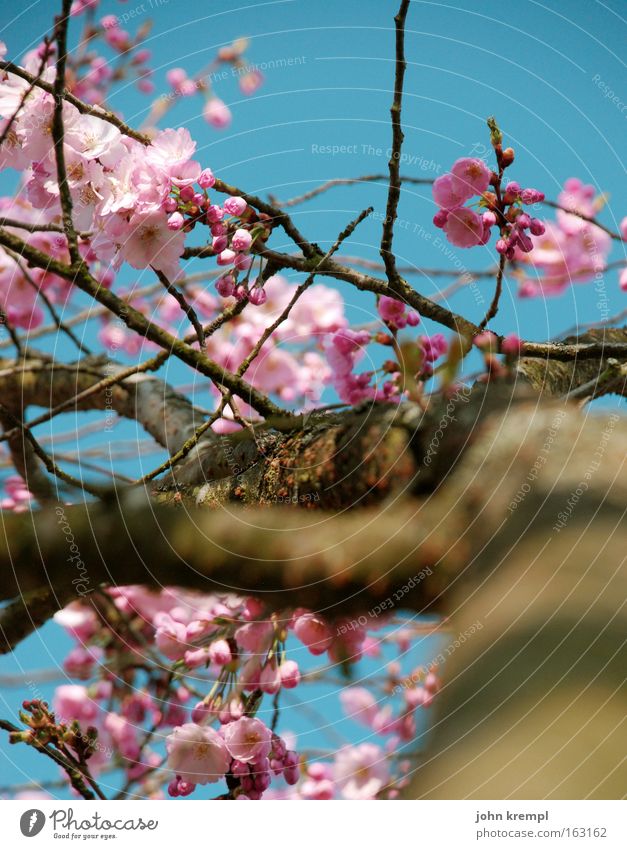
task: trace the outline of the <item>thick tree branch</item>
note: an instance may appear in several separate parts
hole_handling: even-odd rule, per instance
[[[70,409],[75,411],[95,409],[113,412],[122,417],[137,420],[152,437],[171,452],[177,451],[205,416],[185,398],[157,377],[132,372],[138,368],[128,369],[106,359],[94,358],[66,366],[35,359],[21,361],[16,367],[11,361],[0,360],[0,395],[8,405],[38,406],[49,407],[52,399],[56,402],[55,411]],[[49,413],[28,422],[30,428],[49,419]]]
[[[488,542],[495,552],[540,515],[555,522],[594,460],[594,471],[576,508],[582,514],[622,509],[627,493],[627,477],[620,472],[627,456],[627,431],[615,414],[583,417],[574,408],[511,397],[511,389],[495,387],[496,395],[478,388],[473,402],[460,399],[449,414],[456,426],[444,429],[451,439],[436,441],[437,429],[425,430],[420,469],[407,465],[405,485],[399,485],[398,456],[387,459],[394,485],[375,508],[330,513],[292,508],[293,501],[275,488],[275,506],[268,508],[189,511],[156,506],[137,490],[109,504],[64,508],[63,521],[69,526],[84,565],[83,582],[158,586],[174,584],[200,590],[259,594],[277,608],[298,604],[324,611],[332,618],[371,608],[411,581],[402,605],[417,611],[445,609],[447,593],[478,570],[490,570],[492,559],[477,556]],[[50,584],[63,596],[72,588],[76,570],[68,568],[67,542],[54,511],[44,511],[31,515],[3,515],[4,537],[0,544],[0,598],[9,599]],[[431,474],[430,494],[420,499],[403,497],[424,476],[426,482]],[[345,483],[345,507],[352,505],[350,473]],[[533,485],[520,489],[534,468]]]

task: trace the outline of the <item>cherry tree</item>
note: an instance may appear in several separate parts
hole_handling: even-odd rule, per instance
[[[330,181],[294,198],[259,197],[221,179],[198,154],[188,129],[168,126],[168,113],[179,98],[202,98],[204,119],[218,130],[232,119],[211,77],[219,66],[233,67],[244,95],[257,91],[264,78],[245,61],[246,40],[221,48],[207,69],[168,71],[169,91],[154,97],[145,125],[134,128],[107,105],[119,82],[132,80],[147,98],[155,95],[144,25],[131,35],[114,15],[99,16],[97,0],[64,0],[47,39],[18,62],[3,44],[0,65],[0,167],[18,173],[16,193],[0,199],[0,313],[5,335],[0,380],[4,480],[0,627],[5,654],[52,617],[74,640],[62,666],[67,678],[49,703],[35,693],[0,724],[14,745],[31,747],[59,765],[61,794],[86,798],[353,799],[549,793],[613,795],[618,751],[597,744],[587,721],[593,709],[613,728],[620,633],[615,617],[623,589],[615,568],[623,556],[617,529],[624,510],[627,431],[618,414],[588,415],[584,405],[605,394],[626,394],[627,332],[617,317],[547,342],[492,331],[506,279],[517,281],[521,298],[556,293],[618,270],[617,286],[627,290],[625,259],[609,260],[627,237],[627,218],[617,231],[598,220],[605,199],[574,176],[555,200],[516,179],[517,155],[493,116],[485,120],[487,158],[461,157],[435,180],[401,175],[407,0],[397,12],[389,172]],[[397,263],[394,229],[404,184],[433,183],[433,222],[452,246],[498,257],[479,274],[493,287],[484,315],[459,316],[447,304],[470,281],[462,271],[440,297],[428,297],[406,279],[422,269]],[[350,255],[351,237],[374,210],[367,206],[320,248],[296,222],[291,210],[324,193],[367,182],[387,183],[387,202],[381,225],[380,264]],[[323,728],[306,694],[321,682],[331,683],[344,711],[366,734],[357,743],[302,746],[282,726],[284,704],[302,692],[302,715]],[[107,434],[127,419],[146,432],[130,453],[161,446],[163,461],[136,480],[123,473],[129,448],[124,438],[98,453],[84,447],[94,426],[79,424],[86,411],[99,411],[98,432]],[[40,428],[65,413],[75,414],[80,475],[72,474],[61,425],[46,442]],[[355,296],[375,310],[376,321],[351,325],[345,304]],[[592,750],[586,773],[573,771],[567,752],[574,744]],[[415,662],[417,645],[434,635],[440,646],[430,663]],[[186,372],[184,387],[165,382],[173,362]],[[142,283],[127,287],[119,279],[129,267],[143,272]],[[435,725],[426,749],[416,739],[427,722]],[[55,338],[54,355],[36,349],[42,337]],[[375,673],[359,674],[361,659],[374,663]]]

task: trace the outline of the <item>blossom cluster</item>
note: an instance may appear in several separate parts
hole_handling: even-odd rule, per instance
[[[167,72],[166,79],[171,91],[171,96],[175,98],[188,98],[200,93],[204,98],[203,116],[207,123],[217,129],[225,129],[231,124],[232,114],[226,103],[216,95],[208,81],[212,73],[192,78],[191,79],[184,68],[174,67]],[[229,45],[220,48],[212,67],[217,68],[224,63],[231,66],[233,75],[237,77],[239,88],[243,94],[249,96],[256,92],[263,83],[263,74],[253,66],[248,66],[244,58],[244,53],[248,46],[248,40],[241,38]]]
[[[598,195],[592,185],[586,185],[577,178],[568,178],[557,200],[559,207],[554,221],[544,221],[544,231],[530,235],[533,249],[529,254],[516,247],[514,259],[524,265],[524,273],[520,275],[519,292],[520,297],[560,294],[572,284],[589,282],[605,270],[613,241],[607,232],[576,213],[592,218],[598,214],[605,202],[604,195]],[[627,289],[627,279],[624,271],[622,278]]]
[[[501,195],[500,178],[479,158],[462,157],[456,161],[449,172],[437,178],[432,187],[433,198],[440,208],[433,220],[436,226],[443,229],[449,241],[457,247],[466,248],[487,244],[490,238],[492,227],[497,226],[501,234],[496,246],[497,251],[506,255],[508,259],[513,259],[516,249],[526,253],[532,250],[533,245],[527,231],[534,235],[542,235],[545,226],[537,218],[532,218],[523,210],[523,206],[536,204],[544,200],[544,193],[532,188],[522,189],[519,184],[513,181],[508,182]],[[465,205],[469,199],[479,196],[477,204],[479,210],[484,209],[482,214]],[[487,191],[492,184],[496,191]]]
[[[271,697],[276,707],[283,691],[304,686],[307,663],[288,656],[302,653],[301,645],[311,658],[327,659],[329,668],[380,655],[384,640],[391,639],[398,647],[400,658],[411,648],[412,628],[396,627],[386,639],[353,622],[343,628],[312,611],[299,607],[280,620],[259,599],[199,594],[172,589],[153,592],[134,586],[111,589],[99,601],[100,617],[92,604],[77,600],[54,616],[76,643],[63,662],[66,673],[79,681],[57,686],[51,711],[45,705],[46,726],[53,737],[65,734],[88,745],[90,774],[96,778],[112,767],[123,769],[126,781],[136,785],[138,793],[150,798],[189,796],[208,784],[221,783],[224,798],[254,800],[262,798],[365,799],[386,795],[392,799],[403,785],[410,764],[394,756],[415,734],[415,711],[429,707],[440,686],[434,669],[419,669],[402,676],[399,662],[389,663],[383,685],[389,695],[381,705],[366,687],[356,685],[341,691],[341,704],[347,716],[387,741],[381,744],[370,741],[341,747],[324,758],[294,751],[295,736],[286,731],[281,737],[265,720],[264,698]],[[145,673],[148,657],[155,664],[152,673]],[[401,691],[402,695],[397,708],[391,694]],[[117,651],[121,640],[125,646],[123,655]],[[385,622],[378,622],[372,628],[380,631]]]
[[[124,26],[136,16],[132,13],[106,14],[96,20],[100,0],[74,0],[70,13],[74,19],[84,18],[84,29],[80,39],[83,49],[75,54],[71,52],[67,58],[67,89],[83,101],[104,106],[114,84],[124,80],[134,80],[136,89],[149,96],[155,92],[154,74],[148,63],[152,57],[151,51],[143,46],[151,28],[150,21],[144,20],[133,35]],[[221,46],[208,70],[191,79],[184,69],[176,67],[165,73],[170,92],[167,97],[157,97],[151,108],[149,124],[153,125],[178,98],[200,94],[205,97],[204,117],[209,124],[218,129],[229,126],[232,116],[226,103],[216,95],[210,81],[216,76],[215,71],[224,65],[230,66],[243,94],[251,95],[263,84],[263,75],[255,68],[246,64],[245,53],[249,44],[248,39],[239,38],[230,45]],[[44,42],[28,54],[27,59],[32,55],[39,59],[53,56],[53,47]],[[103,52],[98,50],[99,43],[113,54],[114,61]]]

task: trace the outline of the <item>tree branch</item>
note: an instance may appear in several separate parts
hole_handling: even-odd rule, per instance
[[[383,224],[380,253],[386,269],[386,274],[390,285],[396,284],[399,279],[394,255],[392,251],[394,228],[400,194],[401,181],[400,176],[400,159],[404,135],[402,129],[401,118],[403,86],[406,64],[404,52],[404,34],[405,22],[410,0],[401,0],[399,11],[395,17],[396,39],[396,50],[394,96],[390,110],[392,126],[392,149],[389,162],[389,184],[386,214]]]

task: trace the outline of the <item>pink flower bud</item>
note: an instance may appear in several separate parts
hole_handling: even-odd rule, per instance
[[[300,683],[301,677],[298,665],[295,661],[286,660],[280,665],[279,669],[282,686],[288,689],[295,688]]]
[[[212,243],[212,248],[215,253],[220,253],[226,249],[227,245],[227,239],[226,235],[221,235],[213,238]]]
[[[260,88],[263,82],[263,76],[258,70],[253,70],[241,76],[238,82],[240,88],[243,94],[250,95]]]
[[[174,68],[169,70],[166,74],[166,79],[168,83],[174,90],[178,89],[183,82],[187,79],[187,74],[183,68]]]
[[[432,694],[437,693],[440,688],[440,682],[436,674],[430,671],[425,678],[424,685],[427,692]],[[520,339],[513,334],[511,334],[507,339],[516,339],[518,343],[518,346],[520,346]]]
[[[197,703],[191,712],[191,716],[192,722],[199,724],[203,724],[214,712],[209,704],[203,701]]]
[[[232,118],[230,110],[224,102],[219,98],[213,97],[207,101],[203,110],[203,116],[208,123],[218,129],[224,129],[230,125]]]
[[[224,210],[220,206],[216,205],[211,205],[208,209],[206,213],[207,219],[210,224],[219,222],[223,219],[224,215]]]
[[[149,61],[152,55],[151,51],[147,49],[140,49],[135,55],[133,59],[133,64],[139,65],[140,64],[144,64]]]
[[[433,218],[433,224],[439,228],[443,228],[446,223],[448,216],[448,211],[444,209],[440,209]]]
[[[545,197],[544,193],[532,188],[522,190],[520,194],[522,202],[527,205],[538,203],[543,201]]]
[[[310,613],[304,613],[295,620],[294,625],[294,631],[298,639],[305,644],[311,653],[315,655],[323,654],[329,648],[333,641],[333,635],[330,629],[324,620],[316,614]]]
[[[221,296],[225,298],[233,296],[235,292],[235,283],[232,275],[228,274],[219,278],[216,282],[216,289]]]
[[[100,25],[105,29],[115,29],[119,27],[119,22],[116,16],[112,14],[104,16],[100,19]]]
[[[217,665],[222,666],[226,665],[231,662],[232,658],[231,650],[228,642],[223,639],[213,641],[209,647],[209,654],[211,661]]]
[[[235,268],[241,271],[247,271],[253,263],[253,257],[249,254],[239,253],[236,257],[234,263]]]
[[[167,225],[168,229],[175,231],[180,230],[183,226],[185,221],[183,215],[177,211],[170,215],[167,221]]]
[[[520,338],[516,334],[512,333],[504,337],[501,347],[502,352],[507,355],[515,356],[519,354],[522,345]]]
[[[191,669],[197,668],[207,664],[209,660],[209,655],[206,648],[195,649],[186,651],[184,657],[185,664]]]
[[[270,662],[262,670],[259,679],[259,686],[262,691],[270,695],[276,694],[279,690],[281,686],[281,676],[278,668]]]
[[[153,84],[149,79],[143,78],[137,81],[137,87],[139,91],[145,94],[152,94],[155,90],[154,82]]]
[[[197,85],[195,81],[191,79],[185,79],[180,85],[178,92],[181,96],[186,97],[191,97],[196,93],[197,89]]]
[[[490,351],[493,346],[495,345],[496,339],[495,335],[490,331],[484,331],[475,336],[473,342],[481,351]]]
[[[215,177],[211,169],[207,168],[202,170],[200,175],[198,179],[198,184],[200,187],[205,189],[213,187],[215,183]]]
[[[239,252],[243,252],[249,250],[252,244],[252,237],[249,231],[242,229],[237,229],[233,235],[231,242],[232,249]]]
[[[180,191],[180,197],[183,202],[190,202],[194,200],[195,191],[191,185],[188,185],[183,187]]]
[[[253,620],[261,616],[265,608],[263,603],[258,599],[250,596],[246,601],[245,607],[243,611],[243,618],[248,621]]]
[[[247,202],[241,197],[238,196],[228,197],[224,204],[224,210],[230,215],[239,217],[244,213],[247,207]]]
[[[531,218],[528,214],[523,212],[516,218],[516,225],[521,228],[528,228],[531,223]]]
[[[267,296],[264,288],[255,286],[250,290],[248,294],[248,298],[251,303],[256,306],[260,306],[264,304],[267,300]]]
[[[223,266],[228,265],[232,265],[236,255],[235,252],[229,249],[225,249],[218,255],[217,260],[218,265]]]

